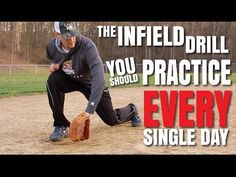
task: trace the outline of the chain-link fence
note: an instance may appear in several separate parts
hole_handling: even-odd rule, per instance
[[[0,75],[14,76],[15,75],[44,75],[48,73],[49,71],[48,67],[50,66],[48,65],[0,65]]]
[[[21,64],[16,65],[2,64],[4,65],[0,65],[0,75],[14,76],[15,75],[44,75],[49,73],[49,65],[19,65]],[[136,64],[136,72],[141,73],[142,71],[142,64]],[[109,73],[109,71],[106,64],[104,64],[104,71],[105,73]]]

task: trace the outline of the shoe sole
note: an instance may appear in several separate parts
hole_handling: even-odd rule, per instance
[[[131,119],[131,126],[133,127],[137,127],[141,126],[141,120],[137,122],[133,123]],[[131,104],[134,109],[135,114],[139,115],[137,105],[136,105],[132,103],[130,103],[130,106]],[[139,117],[139,116],[138,115],[138,117]]]
[[[141,122],[139,125],[139,123],[137,124],[131,124],[132,127],[140,127],[141,126]]]

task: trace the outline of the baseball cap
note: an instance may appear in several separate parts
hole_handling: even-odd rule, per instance
[[[55,22],[54,24],[54,28],[56,32],[60,33],[64,38],[67,38],[73,36],[78,36],[80,34],[78,30],[76,30],[76,29],[72,23],[70,22]]]

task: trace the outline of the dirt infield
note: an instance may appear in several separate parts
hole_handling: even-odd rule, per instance
[[[227,144],[226,146],[203,146],[199,145],[199,139],[196,139],[197,145],[195,146],[145,146],[143,142],[144,137],[143,133],[144,127],[132,128],[129,123],[112,127],[105,124],[102,121],[96,114],[91,117],[91,135],[88,140],[74,143],[67,138],[60,142],[54,143],[49,141],[49,136],[53,129],[52,125],[53,121],[48,103],[46,94],[40,95],[24,96],[5,98],[0,99],[0,154],[236,154],[236,99],[234,94],[236,89],[236,85],[232,85],[231,87],[195,87],[191,86],[187,87],[148,87],[126,88],[115,88],[110,90],[113,100],[113,104],[114,108],[126,105],[130,102],[134,102],[138,105],[142,119],[143,119],[143,90],[178,90],[182,89],[187,90],[223,90],[228,89],[232,90],[233,95],[231,99],[230,108],[228,115],[229,134]],[[74,92],[66,95],[65,108],[65,114],[69,120],[71,120],[85,109],[87,102],[80,92]],[[196,136],[200,136],[198,129]],[[218,125],[216,120],[215,126]]]

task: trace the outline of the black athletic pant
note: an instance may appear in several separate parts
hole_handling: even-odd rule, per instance
[[[71,124],[67,119],[64,114],[64,106],[65,94],[74,91],[79,91],[88,99],[91,92],[91,87],[89,83],[85,83],[71,77],[67,75],[62,71],[56,71],[49,75],[46,86],[47,88],[47,93],[49,101],[49,104],[52,110],[53,114],[54,122],[54,126],[61,126],[63,125],[67,127]],[[103,92],[101,99],[97,107],[96,111],[100,118],[107,124],[111,126],[115,125],[129,121],[133,117],[134,111],[130,105],[120,108],[114,110],[111,100],[111,97],[107,88]]]

